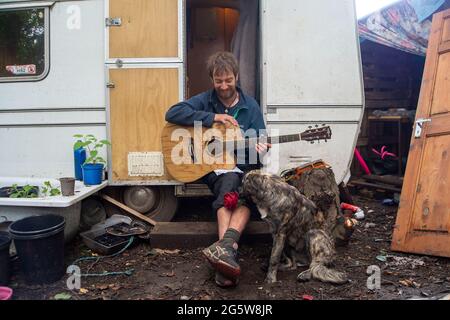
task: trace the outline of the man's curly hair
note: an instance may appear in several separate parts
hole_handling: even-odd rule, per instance
[[[217,52],[209,57],[207,61],[207,69],[211,78],[215,75],[220,75],[226,72],[232,72],[236,78],[239,72],[238,62],[232,53],[228,52]]]

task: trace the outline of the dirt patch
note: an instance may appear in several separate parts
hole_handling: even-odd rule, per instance
[[[384,206],[378,201],[355,196],[355,203],[364,209],[366,217],[357,227],[348,246],[337,248],[338,256],[336,263],[336,268],[347,272],[351,281],[346,284],[339,286],[313,281],[299,284],[296,280],[297,274],[303,270],[279,272],[277,283],[271,285],[264,283],[265,273],[260,266],[270,254],[270,245],[241,245],[239,262],[243,271],[238,287],[231,289],[220,289],[214,283],[214,273],[201,254],[201,248],[194,250],[158,250],[146,242],[135,243],[121,255],[114,258],[96,261],[85,261],[79,264],[83,273],[98,274],[105,272],[121,272],[133,269],[131,275],[81,277],[81,290],[71,291],[66,287],[67,276],[54,284],[41,286],[27,286],[18,272],[17,262],[14,263],[14,276],[10,285],[14,290],[14,299],[55,299],[56,294],[65,293],[70,294],[62,297],[73,299],[129,299],[133,300],[148,299],[185,299],[200,300],[223,299],[281,299],[285,300],[302,299],[302,295],[312,295],[316,300],[327,299],[405,299],[415,297],[430,297],[446,292],[450,292],[450,259],[397,253],[390,251],[390,243],[397,210],[397,206]],[[177,214],[176,221],[212,220],[208,200],[196,200],[183,200],[182,206],[183,210]],[[66,261],[67,265],[81,256],[88,256],[92,254],[78,237],[66,248]],[[381,289],[371,290],[367,288],[368,276],[367,271],[369,266],[378,266],[381,272]]]

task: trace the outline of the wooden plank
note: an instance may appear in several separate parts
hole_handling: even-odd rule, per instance
[[[374,121],[398,121],[407,122],[409,121],[409,117],[405,116],[397,115],[385,115],[381,116],[369,116],[368,119]]]
[[[379,183],[372,183],[366,182],[362,180],[352,180],[347,184],[350,186],[359,186],[385,190],[399,193],[401,192],[401,188],[397,188],[390,185]]]
[[[408,99],[410,98],[412,93],[411,90],[393,90],[389,91],[379,91],[365,92],[365,95],[366,99],[371,100],[379,100],[404,99]]]
[[[403,178],[397,176],[385,175],[387,176],[373,175],[364,175],[363,178],[368,181],[380,182],[385,184],[397,186],[401,187],[403,184]]]
[[[110,69],[110,80],[115,84],[115,88],[110,89],[110,110],[111,152],[112,158],[111,177],[114,182],[145,180],[167,180],[172,178],[166,173],[161,176],[129,176],[128,165],[128,153],[133,152],[162,152],[161,137],[162,128],[165,124],[165,114],[169,107],[179,101],[178,80],[178,68],[150,68]]]
[[[380,100],[371,100],[366,98],[365,105],[366,108],[371,109],[378,109],[399,108],[410,108],[413,106],[411,100],[409,99],[402,99]]]
[[[159,222],[158,225],[153,228],[150,237],[150,242],[152,247],[166,249],[174,249],[178,248],[189,249],[208,246],[218,239],[216,222]],[[242,235],[241,240],[242,243],[271,243],[271,235],[267,223],[260,221],[250,221]]]
[[[383,80],[376,78],[370,78],[366,77],[368,78],[364,78],[364,87],[367,88],[382,88],[409,89],[410,87],[410,79],[405,77],[406,78],[397,78],[393,80]]]
[[[103,194],[100,194],[100,197],[124,210],[137,218],[151,224],[151,225],[156,226],[157,222],[150,218],[131,208],[112,198],[107,195]]]
[[[110,58],[142,58],[165,57],[178,57],[178,0],[109,0],[110,12],[110,17],[121,17],[122,22],[121,26],[109,28],[109,52]]]

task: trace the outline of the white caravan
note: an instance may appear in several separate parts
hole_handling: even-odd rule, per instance
[[[353,0],[119,0],[48,1],[3,0],[0,6],[0,177],[11,179],[15,177],[54,178],[74,175],[73,134],[90,134],[110,139],[112,145],[107,154],[108,184],[120,190],[120,199],[133,208],[161,220],[171,220],[176,207],[174,194],[187,196],[192,188],[172,179],[162,164],[160,135],[166,110],[175,103],[206,89],[209,85],[204,63],[207,56],[218,50],[231,50],[240,58],[242,87],[260,101],[268,128],[282,134],[299,133],[314,125],[330,125],[333,137],[326,143],[310,144],[301,141],[279,145],[279,163],[274,167],[277,172],[300,165],[301,161],[323,159],[332,166],[338,183],[347,179],[363,113],[363,88],[355,5]]]

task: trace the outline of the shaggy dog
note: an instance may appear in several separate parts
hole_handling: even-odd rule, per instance
[[[327,233],[322,228],[323,216],[314,203],[303,195],[294,187],[288,184],[279,177],[275,175],[264,173],[254,170],[244,175],[242,186],[242,196],[252,200],[256,205],[263,219],[269,224],[273,239],[273,244],[266,279],[269,283],[275,282],[282,257],[287,261],[285,268],[295,269],[300,265],[304,265],[305,250],[308,256],[309,269],[300,273],[296,278],[300,281],[307,281],[313,278],[321,281],[339,284],[347,282],[347,278],[345,274],[329,268],[333,263],[335,255],[334,245]]]

